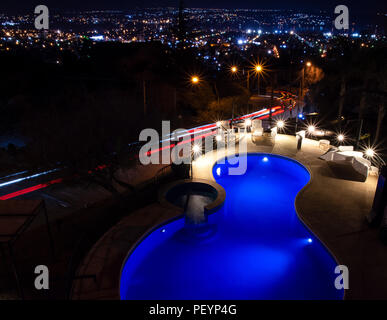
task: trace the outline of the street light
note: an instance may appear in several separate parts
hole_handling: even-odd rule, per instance
[[[194,154],[198,154],[200,151],[200,146],[198,144],[194,144],[192,150]]]
[[[234,73],[235,73],[239,70],[238,69],[236,66],[232,66],[231,68],[231,72]]]
[[[365,152],[366,156],[370,157],[371,158],[375,156],[375,151],[371,148],[367,148]]]
[[[260,64],[259,64],[255,66],[255,70],[257,74],[257,83],[258,91],[258,95],[260,95],[260,73],[262,73],[263,69],[262,65]]]
[[[286,123],[282,120],[278,120],[276,124],[277,128],[282,129],[284,128],[285,124]]]
[[[345,140],[345,136],[342,134],[338,134],[337,137],[337,139],[339,142],[343,142]]]
[[[309,125],[307,130],[309,130],[307,131],[311,134],[315,132],[316,128],[314,125]]]
[[[191,81],[193,84],[197,84],[199,82],[199,78],[196,76],[192,76],[191,79]]]
[[[191,179],[193,179],[193,161],[195,157],[195,155],[199,154],[201,150],[201,146],[198,144],[194,144],[192,147],[191,155],[190,168]]]
[[[313,65],[312,64],[310,61],[307,61],[305,65],[303,66],[301,76],[300,90],[299,94],[300,104],[304,99],[304,95],[305,79],[305,75],[306,67],[309,68]]]

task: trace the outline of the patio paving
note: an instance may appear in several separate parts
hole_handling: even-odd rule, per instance
[[[378,230],[370,227],[366,224],[365,217],[370,211],[378,177],[369,176],[365,182],[350,181],[338,178],[325,161],[317,158],[325,152],[319,148],[317,141],[306,139],[299,152],[296,147],[296,140],[295,136],[277,135],[275,145],[259,145],[252,142],[247,134],[247,152],[257,152],[272,153],[289,157],[299,161],[310,170],[312,178],[309,184],[301,191],[296,199],[295,204],[298,213],[306,225],[313,231],[335,256],[340,264],[346,265],[349,269],[349,288],[346,292],[345,299],[387,299],[387,249],[378,238]],[[96,274],[96,280],[79,280],[74,283],[73,299],[119,299],[119,280],[121,267],[129,251],[145,233],[164,221],[181,215],[181,210],[177,210],[154,203],[125,218],[101,238],[88,255],[79,269],[77,274]],[[193,165],[193,174],[195,179],[205,179],[214,181],[212,174],[212,165],[219,159],[234,152],[222,148],[219,152],[213,151],[195,161]]]

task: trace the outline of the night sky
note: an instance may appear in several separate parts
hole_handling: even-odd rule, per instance
[[[376,13],[387,13],[387,2],[378,0],[368,0],[364,1],[358,0],[353,1],[345,0],[274,0],[269,0],[265,1],[259,0],[185,0],[185,6],[188,8],[229,8],[233,9],[238,8],[267,9],[299,9],[305,12],[323,10],[334,15],[334,9],[337,5],[344,4],[349,7],[350,21],[358,23],[373,23],[380,19],[376,17]],[[51,12],[57,12],[62,13],[67,11],[90,10],[104,10],[108,9],[115,10],[123,10],[136,8],[157,7],[177,7],[180,0],[42,0],[0,0],[0,13],[21,14],[32,13],[35,7],[40,4],[46,4]]]
[[[219,8],[246,8],[269,9],[295,9],[316,10],[320,9],[333,12],[335,6],[341,4],[347,5],[353,14],[383,12],[387,11],[387,2],[378,0],[357,1],[325,0],[269,0],[265,1],[257,0],[185,0],[186,7]],[[61,10],[109,9],[118,9],[123,10],[138,7],[155,7],[178,6],[178,0],[82,0],[45,0],[41,1],[37,0],[1,0],[0,7],[0,12],[8,13],[27,12],[32,10],[37,4],[44,4],[53,9]]]

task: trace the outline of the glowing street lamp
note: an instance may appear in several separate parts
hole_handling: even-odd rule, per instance
[[[236,66],[232,66],[231,68],[231,72],[234,73],[235,73],[239,70],[238,69]]]
[[[337,137],[337,139],[339,142],[343,142],[345,140],[345,136],[342,134],[338,134]]]
[[[258,96],[260,93],[260,75],[263,71],[263,66],[261,64],[257,64],[255,67],[255,70],[257,74],[257,82],[258,92]]]
[[[282,129],[284,128],[285,124],[286,123],[282,120],[278,120],[276,124],[277,128]]]
[[[309,61],[308,60],[304,66],[303,66],[301,74],[302,74],[300,85],[300,95],[299,93],[300,102],[303,101],[304,97],[305,78],[306,69],[311,67],[312,65],[313,64]]]
[[[311,134],[315,132],[316,128],[314,125],[309,125],[307,130],[309,131],[307,132]]]
[[[193,179],[193,161],[195,157],[195,155],[199,154],[201,151],[201,146],[199,144],[195,144],[192,146],[190,166],[190,171],[191,179]]]
[[[192,76],[191,79],[191,81],[193,84],[197,84],[199,82],[199,78],[196,76]]]
[[[216,124],[216,125],[219,129],[222,125],[222,122],[221,121],[217,121]]]
[[[248,127],[252,125],[252,120],[250,119],[246,119],[245,122],[245,126]]]
[[[371,148],[367,148],[365,152],[366,156],[370,157],[371,158],[375,156],[375,151]]]
[[[200,146],[198,144],[194,144],[192,150],[194,154],[198,154],[200,151]]]

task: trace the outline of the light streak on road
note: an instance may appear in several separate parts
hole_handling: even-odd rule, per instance
[[[173,148],[175,145],[188,143],[208,136],[216,134],[217,124],[215,123],[211,123],[186,130],[178,131],[165,136],[165,138],[159,142],[163,143],[164,142],[182,138],[189,135],[201,133],[201,135],[195,136],[188,140],[171,144],[149,152],[147,153],[150,154],[164,150]],[[50,186],[54,184],[58,184],[63,182],[64,178],[59,178],[51,181],[16,191],[6,195],[0,196],[0,200],[7,200],[39,190]],[[1,183],[0,184],[0,188],[25,181],[29,180],[63,170],[65,168],[58,168],[38,173],[28,176]],[[270,109],[265,108],[259,111],[255,112],[233,119],[224,120],[230,123],[236,121],[240,121],[247,118],[254,119],[256,118],[263,119],[270,117]],[[271,107],[271,115],[274,116],[284,112],[284,108],[280,106]],[[285,100],[292,99],[294,95],[283,91],[282,90],[280,99]],[[1,180],[26,173],[28,171],[24,171],[0,178]],[[94,170],[101,170],[107,166],[105,165],[101,165]],[[137,142],[129,144],[130,145],[139,144]],[[92,173],[91,169],[88,173]]]
[[[0,188],[6,186],[17,183],[27,180],[33,179],[38,177],[62,170],[62,168],[56,168],[58,169],[54,169],[47,171],[39,173],[29,176],[16,179],[7,182],[1,183],[0,184]]]

